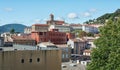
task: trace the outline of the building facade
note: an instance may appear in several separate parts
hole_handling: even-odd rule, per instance
[[[68,41],[70,39],[74,39],[75,38],[75,34],[73,33],[68,32],[67,34],[66,32],[67,40]]]
[[[87,41],[83,40],[78,38],[79,39],[69,39],[69,41],[67,43],[68,46],[72,48],[71,53],[74,54],[82,55],[84,50],[85,50],[85,49],[87,45]]]
[[[30,27],[26,27],[24,30],[25,35],[26,34],[30,34],[32,30],[32,28]]]
[[[56,45],[60,50],[61,48],[62,54],[61,53],[62,61],[63,62],[69,62],[70,60],[71,52],[71,48],[69,47],[65,44],[59,44],[61,45]]]
[[[57,48],[61,50],[61,58],[62,62],[69,62],[70,60],[71,52],[71,48],[66,45],[67,44],[62,44],[56,45],[50,42],[42,42],[36,46],[39,47],[38,49],[53,48]]]
[[[65,44],[67,42],[66,33],[62,32],[54,31],[48,31],[46,32],[32,32],[31,35],[32,40],[33,39],[38,43],[42,42],[46,42],[50,41],[55,44]]]
[[[13,45],[14,44],[27,45],[31,45],[32,46],[36,45],[36,41],[29,36],[12,36],[13,41]]]
[[[99,29],[96,27],[88,25],[83,25],[82,28],[83,31],[87,32],[94,33],[94,34],[99,33]]]
[[[0,37],[0,47],[3,47],[4,45],[4,37]]]
[[[69,25],[50,25],[49,27],[49,31],[52,29],[58,29],[59,32],[70,32],[71,30]]]
[[[72,31],[77,30],[82,30],[82,25],[80,24],[70,24],[71,29]]]
[[[49,25],[45,24],[33,24],[32,27],[32,32],[47,32],[48,30]]]
[[[90,56],[91,56],[91,50],[84,50],[84,51],[83,55]]]
[[[61,70],[61,51],[59,50],[22,50],[18,51],[0,51],[0,70]]]

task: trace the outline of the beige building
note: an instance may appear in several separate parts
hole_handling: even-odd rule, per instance
[[[66,45],[68,44],[60,44],[55,46],[57,46],[57,47],[61,49],[62,53],[61,55],[62,61],[63,62],[69,62],[70,61],[71,53],[71,48]]]
[[[77,54],[82,55],[84,50],[85,50],[85,49],[87,45],[87,41],[83,39],[77,38],[75,39],[69,39],[69,41],[67,43],[68,46],[72,48],[71,53],[73,54]]]
[[[69,62],[70,60],[71,52],[71,48],[66,45],[68,44],[61,44],[57,45],[59,44],[56,45],[50,42],[41,42],[41,43],[37,45],[37,49],[43,49],[47,48],[45,49],[49,48],[47,49],[52,48],[59,48],[61,51],[62,52],[61,55],[62,62]]]
[[[59,50],[55,50],[51,49],[53,50],[22,50],[16,51],[18,50],[14,51],[0,51],[0,70],[61,70],[61,51]]]
[[[32,25],[32,32],[47,32],[48,30],[48,26],[50,25],[44,24],[36,24]]]
[[[14,44],[27,45],[31,45],[32,46],[36,45],[36,43],[34,39],[32,39],[29,35],[27,36],[12,36],[13,41],[13,45]]]

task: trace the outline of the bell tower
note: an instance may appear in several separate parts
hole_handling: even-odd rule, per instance
[[[50,20],[53,21],[54,21],[54,15],[52,14],[50,14]]]

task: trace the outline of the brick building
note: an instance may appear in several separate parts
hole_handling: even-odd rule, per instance
[[[32,32],[31,35],[32,40],[33,39],[38,43],[42,42],[46,42],[50,41],[55,44],[66,44],[67,40],[66,33],[62,32],[58,32],[57,30],[51,30],[53,31],[41,32]]]
[[[67,40],[72,39],[73,39],[75,38],[75,34],[73,33],[69,33],[71,32],[67,33],[66,32]]]

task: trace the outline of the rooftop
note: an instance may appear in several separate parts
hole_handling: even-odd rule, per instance
[[[91,53],[91,50],[84,50],[85,53]]]
[[[29,36],[12,36],[13,40],[34,40]]]
[[[31,26],[49,26],[46,24],[34,24]]]

